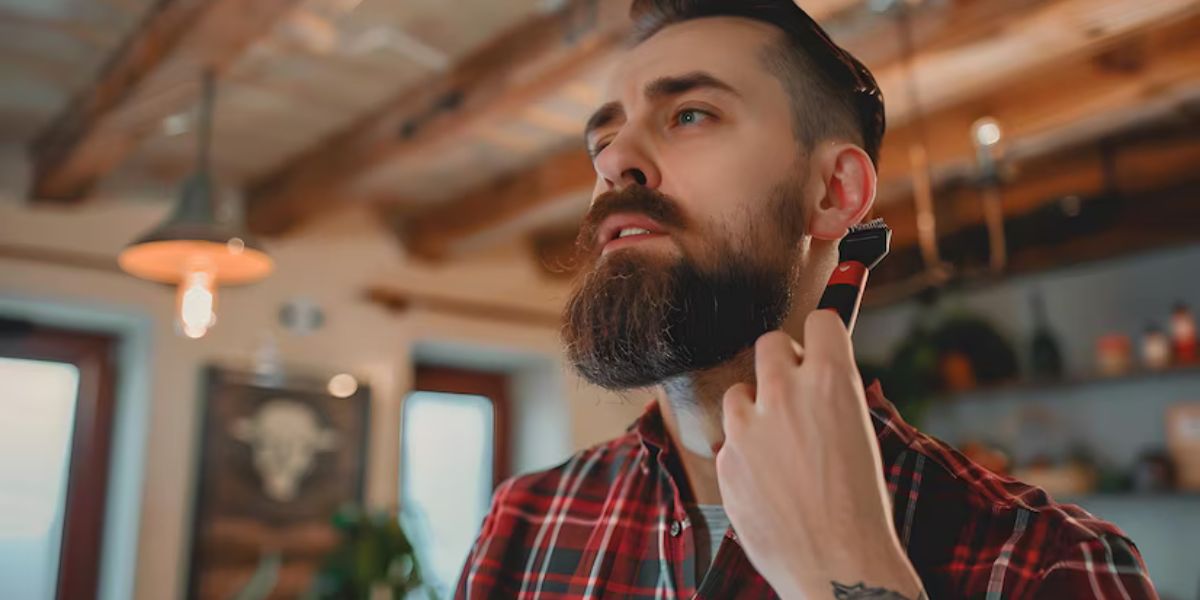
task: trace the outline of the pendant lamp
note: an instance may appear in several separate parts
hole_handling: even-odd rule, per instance
[[[240,217],[226,220],[218,219],[214,197],[215,187],[210,169],[210,152],[215,85],[213,72],[205,72],[197,136],[197,169],[185,182],[173,211],[165,221],[127,246],[118,257],[118,263],[124,271],[139,278],[177,286],[176,326],[179,333],[193,339],[203,337],[216,322],[217,286],[248,284],[265,278],[273,269],[273,261],[262,248],[244,229]]]

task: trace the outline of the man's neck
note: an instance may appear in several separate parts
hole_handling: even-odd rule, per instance
[[[657,388],[656,393],[667,431],[679,452],[680,459],[689,480],[696,502],[700,504],[722,504],[716,476],[714,446],[723,443],[722,404],[725,391],[737,382],[754,383],[753,349],[748,349],[731,360],[710,370],[688,374],[666,381]]]
[[[683,375],[663,382],[656,389],[656,397],[663,415],[664,424],[679,454],[697,504],[721,504],[721,498],[716,475],[714,446],[724,443],[722,405],[725,392],[735,383],[755,383],[754,354],[752,346],[730,360],[712,369]],[[797,292],[793,298],[793,308],[781,328],[797,339],[802,339],[804,319],[815,307],[824,287],[807,288]],[[804,267],[823,273],[831,272],[837,256],[826,251],[824,260]]]

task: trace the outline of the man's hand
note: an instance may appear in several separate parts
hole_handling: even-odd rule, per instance
[[[815,311],[806,320],[803,349],[784,332],[772,332],[760,337],[755,346],[756,387],[745,383],[732,386],[724,396],[724,443],[715,460],[724,507],[751,562],[783,598],[807,599],[826,598],[924,598],[921,583],[899,543],[892,524],[890,503],[882,476],[881,459],[847,331],[833,311]]]

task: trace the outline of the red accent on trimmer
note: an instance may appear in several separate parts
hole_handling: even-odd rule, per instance
[[[847,261],[839,264],[834,270],[828,283],[829,286],[843,284],[859,287],[867,277],[867,269],[865,265],[857,261]]]

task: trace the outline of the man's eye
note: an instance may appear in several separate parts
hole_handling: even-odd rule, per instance
[[[711,118],[711,114],[705,111],[697,109],[684,109],[675,114],[675,125],[693,125],[704,121]]]
[[[590,149],[590,153],[593,159],[597,157],[609,144],[609,141],[605,140],[597,143]]]

